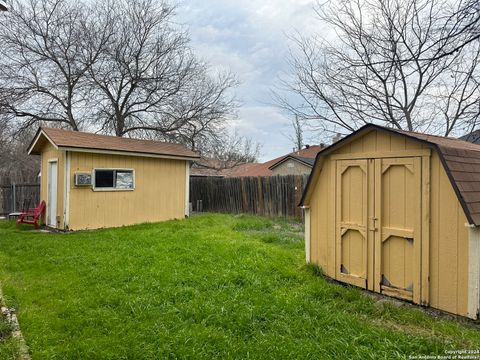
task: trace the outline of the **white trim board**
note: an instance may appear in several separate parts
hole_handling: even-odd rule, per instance
[[[469,247],[468,274],[468,301],[467,316],[473,319],[477,319],[480,306],[480,228],[466,224],[468,227]]]
[[[185,167],[185,213],[185,217],[189,217],[190,213],[190,207],[189,203],[190,195],[189,189],[190,179],[190,162],[186,160]]]
[[[68,213],[70,189],[70,161],[68,154],[68,150],[63,153],[64,158],[63,175],[63,228],[65,231],[68,227]]]
[[[52,145],[57,150],[58,150],[58,146],[52,140],[42,129],[35,137],[27,151],[28,155],[31,155],[31,152],[35,146],[39,139],[41,135],[45,136],[45,137]]]
[[[71,184],[70,153],[67,151],[65,151],[65,159],[64,190],[64,230],[68,230],[69,224],[70,192]]]
[[[305,234],[305,250],[306,262],[309,263],[311,262],[311,233],[310,228],[311,224],[310,219],[310,208],[306,207],[304,208],[305,222],[305,230],[304,228]]]

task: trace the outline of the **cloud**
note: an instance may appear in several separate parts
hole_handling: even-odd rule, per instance
[[[260,157],[260,161],[266,161],[292,151],[292,145],[287,138],[285,134],[289,131],[290,119],[280,112],[275,108],[271,106],[243,106],[240,110],[239,119],[230,122],[232,129],[236,129],[240,135],[247,136],[262,145]]]
[[[217,68],[229,69],[237,75],[241,83],[236,93],[243,106],[239,111],[239,119],[232,123],[240,133],[262,143],[262,160],[267,160],[291,151],[292,145],[283,133],[287,132],[290,119],[278,109],[270,105],[272,101],[270,93],[279,74],[289,70],[286,60],[288,52],[288,43],[286,35],[298,31],[304,34],[312,34],[317,28],[318,24],[313,11],[314,0],[190,0],[181,3],[178,9],[179,19],[189,27],[193,45],[198,55],[205,59],[213,66]]]

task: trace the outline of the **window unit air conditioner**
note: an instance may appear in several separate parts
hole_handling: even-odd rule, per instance
[[[75,186],[91,186],[92,184],[92,174],[90,173],[75,173],[74,180],[75,178]]]

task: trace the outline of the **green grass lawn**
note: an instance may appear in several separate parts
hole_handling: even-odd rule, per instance
[[[0,279],[7,305],[16,308],[21,327],[33,358],[77,359],[232,358],[242,359],[381,358],[406,358],[410,355],[442,354],[449,349],[480,349],[480,331],[472,322],[449,320],[445,317],[436,318],[410,306],[397,306],[385,301],[377,301],[359,290],[327,281],[316,268],[304,265],[303,239],[300,226],[285,221],[246,216],[210,215],[195,216],[188,220],[135,226],[116,229],[60,234],[39,233],[16,228],[13,223],[0,222]],[[12,357],[14,347],[9,340],[0,340],[0,358]]]

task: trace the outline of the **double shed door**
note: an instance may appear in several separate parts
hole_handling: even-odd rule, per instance
[[[404,157],[399,158],[364,159],[352,160],[337,160],[336,183],[336,275],[338,280],[381,293],[420,303],[421,289],[421,250],[422,234],[421,230],[422,208],[422,157]]]

